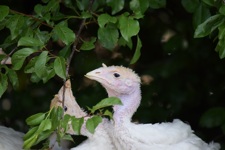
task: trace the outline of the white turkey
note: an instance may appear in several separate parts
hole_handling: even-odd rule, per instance
[[[65,84],[65,90],[63,86],[58,93],[54,98],[51,103],[51,107],[62,106],[63,95],[65,95],[64,101],[65,113],[66,114],[68,114],[77,118],[84,117],[85,121],[82,127],[81,131],[81,135],[87,136],[87,139],[83,142],[77,146],[71,149],[72,150],[106,150],[104,149],[110,150],[114,150],[115,148],[109,136],[107,131],[108,129],[109,122],[107,119],[103,119],[103,122],[99,124],[97,128],[95,130],[94,134],[92,134],[85,128],[86,120],[90,118],[92,116],[88,116],[88,114],[78,105],[71,89],[71,84],[69,79]],[[54,150],[58,148],[58,144],[53,140],[52,140],[50,145],[54,145]],[[76,135],[79,133],[75,133],[71,127],[68,133],[72,135]],[[57,138],[53,138],[51,139],[55,139]],[[65,92],[64,94],[62,93]]]
[[[22,150],[23,140],[23,138],[24,134],[20,132],[13,130],[15,129],[4,127],[5,126],[0,126],[0,150]]]
[[[107,130],[117,150],[220,150],[220,145],[212,142],[208,144],[195,135],[191,127],[180,120],[176,119],[172,122],[167,123],[145,124],[135,124],[131,122],[131,118],[136,111],[140,104],[141,100],[140,80],[139,76],[130,69],[120,66],[108,66],[103,65],[103,67],[94,70],[86,74],[86,77],[97,81],[105,88],[107,92],[109,97],[117,97],[121,100],[123,105],[117,105],[113,106],[114,113],[113,118],[114,122],[109,124],[110,129]]]

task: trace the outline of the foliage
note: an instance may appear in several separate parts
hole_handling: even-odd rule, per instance
[[[220,4],[223,2],[218,0],[217,1],[207,0],[203,0],[203,2],[201,2],[197,0],[194,1],[194,4],[191,3],[191,1],[183,0],[182,3],[186,10],[190,12],[194,12],[196,19],[194,19],[194,25],[197,26],[194,36],[195,38],[199,38],[204,37],[210,35],[215,39],[218,39],[218,41],[217,45],[215,49],[219,54],[219,56],[221,59],[225,57],[225,50],[223,45],[225,44],[224,41],[224,34],[225,28],[224,24],[225,22],[224,18],[225,12],[225,8],[224,4]],[[216,13],[212,14],[210,12],[211,9],[216,9]],[[215,30],[217,30],[217,33],[215,33]]]
[[[224,132],[224,115],[218,116],[218,114],[224,114],[224,107],[216,107],[223,102],[220,102],[225,83],[216,81],[222,78],[224,74],[223,63],[218,62],[211,49],[215,48],[221,59],[225,57],[224,40],[224,23],[225,7],[222,0],[182,0],[178,2],[171,0],[132,0],[128,1],[114,0],[66,0],[62,1],[48,0],[42,0],[32,8],[32,13],[27,13],[6,4],[0,5],[0,30],[5,36],[0,37],[1,43],[0,47],[5,52],[0,54],[0,97],[4,97],[12,85],[18,95],[17,91],[23,90],[23,86],[31,82],[34,86],[44,83],[43,92],[48,88],[53,90],[52,80],[63,82],[72,76],[76,69],[75,77],[79,78],[83,74],[99,65],[98,62],[105,61],[111,64],[123,64],[135,67],[143,74],[150,74],[155,78],[150,87],[143,85],[143,100],[143,105],[138,114],[142,121],[164,121],[173,115],[182,114],[186,115],[188,119],[192,119],[193,114],[195,117],[194,121],[199,120],[199,126],[213,129],[218,128]],[[68,122],[72,122],[74,131],[80,134],[80,128],[84,121],[82,119],[67,115],[63,117],[63,109],[52,109],[45,113],[39,113],[31,116],[25,121],[30,128],[25,137],[24,147],[29,148],[48,138],[51,133],[56,132],[58,136],[57,140],[64,139],[71,140],[70,136],[66,134]],[[111,102],[105,99],[90,109],[91,114],[96,114],[86,122],[86,126],[92,134],[104,115],[111,118],[112,114],[109,110],[101,109],[116,104],[121,103],[115,98],[111,98]],[[96,99],[102,93],[97,86],[95,90],[90,90],[93,95],[84,93],[77,96],[81,99]],[[195,115],[195,111],[187,113],[183,106],[189,106],[197,110],[201,105],[203,114]],[[161,43],[161,37],[168,34],[169,38]],[[6,65],[6,60],[11,58],[13,65]],[[212,90],[213,96],[205,98]],[[122,57],[118,59],[120,55],[116,55],[119,50]],[[101,53],[96,50],[107,50]],[[177,79],[182,77],[182,83]],[[78,78],[76,83],[81,82]],[[31,102],[25,101],[26,105]],[[198,123],[194,122],[195,128]],[[220,76],[212,79],[216,75]],[[89,106],[93,103],[89,101]],[[112,54],[110,58],[108,53]],[[152,116],[157,113],[156,117]]]
[[[116,3],[113,1],[85,1],[87,0],[78,1],[74,4],[72,1],[68,0],[62,2],[51,0],[42,1],[43,4],[37,4],[34,8],[35,15],[28,15],[12,10],[8,6],[0,5],[1,12],[0,15],[1,29],[7,28],[10,30],[10,34],[5,41],[0,47],[7,49],[14,45],[15,50],[12,56],[12,67],[10,68],[3,64],[0,68],[4,67],[6,70],[10,70],[1,75],[1,80],[5,82],[0,83],[0,97],[6,91],[8,83],[7,80],[9,79],[15,89],[19,81],[15,71],[22,70],[26,73],[31,74],[30,79],[34,84],[42,80],[44,84],[56,75],[63,79],[65,81],[69,77],[68,73],[70,62],[73,56],[72,54],[68,55],[60,55],[72,48],[72,52],[79,50],[90,50],[94,48],[98,38],[101,45],[107,49],[112,50],[119,44],[119,40],[123,40],[123,45],[127,45],[131,42],[131,38],[137,35],[140,29],[138,19],[142,18],[146,8],[138,7],[134,5],[143,3],[136,0],[130,1],[130,10],[119,14],[116,14],[125,8],[124,2]],[[25,140],[24,147],[27,149],[45,139],[57,129],[57,134],[61,137],[58,139],[63,139],[68,128],[67,125],[69,121],[76,120],[70,116],[64,116],[62,122],[59,122],[59,118],[63,115],[61,108],[56,110],[52,109],[47,113],[41,113],[33,115],[27,119],[27,124],[32,127],[26,135],[24,139]],[[79,35],[84,25],[90,23],[92,22],[99,25],[97,35],[93,35],[90,41],[83,40]],[[98,116],[95,116],[87,120],[86,127],[93,134],[94,130],[102,118]],[[74,33],[69,24],[70,20],[83,20],[83,21],[78,30],[78,34]],[[140,56],[141,42],[140,38],[137,38],[138,40],[136,49],[131,63],[135,63]],[[52,42],[61,42],[62,47],[59,51],[51,50],[47,45]],[[93,113],[99,108],[112,105],[114,101],[105,102],[103,99],[100,104],[94,107],[91,112]],[[106,5],[112,9],[111,15],[102,11],[102,6]],[[72,12],[68,14],[64,14],[60,12],[62,5]],[[7,59],[10,56],[3,55],[0,60]],[[78,42],[80,44],[78,50],[77,46]],[[114,99],[117,103],[121,101]],[[64,135],[61,131],[61,127],[63,129]],[[75,127],[76,129],[80,129],[80,127]],[[11,43],[7,45],[6,43]]]
[[[138,19],[143,18],[143,15],[146,10],[149,3],[154,7],[164,6],[166,1],[156,2],[141,2],[137,0],[130,1],[130,10],[117,15],[115,14],[126,8],[124,2],[116,3],[113,1],[101,1],[89,2],[84,0],[79,1],[75,4],[69,0],[63,2],[50,0],[51,1],[43,1],[43,4],[37,4],[34,8],[35,15],[29,15],[14,11],[7,6],[1,5],[0,22],[1,20],[1,29],[8,28],[10,33],[1,46],[4,49],[14,46],[16,50],[12,57],[12,70],[24,70],[25,73],[31,73],[31,82],[38,82],[41,80],[45,83],[50,79],[56,75],[57,75],[66,81],[66,65],[69,66],[65,60],[69,58],[67,56],[59,55],[66,52],[69,48],[78,43],[78,41],[82,41],[79,49],[72,49],[75,50],[90,50],[94,48],[94,43],[96,43],[96,39],[98,39],[102,46],[110,50],[114,49],[118,44],[121,45],[121,39],[123,45],[127,45],[131,42],[131,38],[137,35],[140,29]],[[99,25],[98,34],[93,36],[90,41],[84,41],[81,37],[77,37],[73,30],[69,28],[69,22],[74,19],[79,20],[84,19],[86,24],[93,22]],[[62,42],[62,47],[58,52],[54,52],[54,50],[49,49],[48,44],[51,42],[56,42],[58,41]],[[136,62],[140,56],[141,41],[138,37],[138,43],[135,51],[136,51],[131,62],[132,64]],[[113,16],[112,16],[106,12],[102,12],[103,5],[106,6],[111,7]],[[72,11],[69,15],[60,12],[61,5]],[[1,96],[7,88],[6,84],[1,85],[1,92],[0,90]],[[13,86],[19,81],[13,78]],[[7,55],[2,55],[1,60],[8,57]],[[93,10],[87,9],[93,5]],[[5,82],[7,77],[8,76],[3,76]],[[26,59],[28,62],[24,63]],[[4,74],[7,75],[8,71]]]
[[[69,140],[73,141],[72,137],[68,132],[72,126],[72,130],[78,135],[80,134],[81,127],[82,127],[85,122],[86,122],[86,127],[89,132],[93,134],[95,132],[95,128],[99,125],[98,124],[102,122],[102,116],[107,116],[111,117],[113,115],[110,113],[98,114],[96,115],[94,114],[96,110],[102,111],[103,108],[106,107],[112,106],[116,104],[121,104],[121,102],[118,98],[112,97],[105,99],[101,101],[92,108],[89,108],[90,112],[90,116],[84,123],[84,118],[76,118],[76,116],[71,116],[67,114],[63,115],[63,111],[62,107],[55,107],[51,108],[48,112],[44,113],[38,113],[31,116],[26,119],[26,123],[31,127],[24,137],[24,143],[23,148],[25,149],[29,149],[33,146],[38,144],[40,142],[47,139],[51,135],[54,133],[58,134],[57,135],[57,141],[59,142],[62,140]],[[42,147],[43,149],[48,148],[49,144],[42,144],[48,147]]]

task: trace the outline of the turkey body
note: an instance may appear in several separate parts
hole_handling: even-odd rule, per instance
[[[148,124],[144,124],[124,123],[126,124],[120,127],[114,127],[113,134],[112,136],[115,144],[116,149],[121,150],[125,149],[130,150],[140,150],[138,149],[145,150],[219,150],[220,146],[219,144],[213,143],[207,144],[194,134],[189,125],[188,125],[177,119],[176,118],[173,122],[167,123]]]
[[[24,134],[20,132],[13,130],[15,129],[4,127],[5,126],[0,126],[0,150],[22,150],[23,144],[23,138]]]
[[[108,97],[118,97],[121,101],[123,105],[117,105],[113,106],[114,113],[113,116],[113,124],[112,122],[107,125],[111,128],[107,130],[112,140],[116,150],[220,150],[220,145],[216,143],[206,143],[194,134],[190,126],[181,121],[176,119],[172,122],[168,122],[152,124],[135,124],[131,122],[131,118],[136,111],[140,104],[141,100],[140,80],[139,76],[130,69],[120,66],[112,66],[108,67],[104,65],[102,67],[94,70],[86,74],[86,77],[99,82],[106,90],[108,94]]]
[[[116,150],[116,148],[110,136],[109,131],[111,128],[111,122],[107,119],[103,119],[102,123],[99,124],[95,130],[94,134],[88,133],[90,132],[86,130],[88,129],[81,129],[86,131],[82,131],[87,133],[84,134],[89,138],[77,146],[71,149],[72,150]]]

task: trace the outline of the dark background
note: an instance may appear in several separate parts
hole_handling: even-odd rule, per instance
[[[74,94],[79,104],[86,109],[86,106],[92,106],[107,95],[103,88],[98,84],[89,81],[84,78],[84,74],[100,66],[103,61],[106,65],[122,65],[133,68],[143,79],[142,90],[142,103],[133,118],[141,123],[152,123],[166,121],[170,121],[176,117],[191,125],[196,134],[207,142],[214,141],[219,142],[224,145],[225,136],[220,126],[209,128],[205,125],[200,123],[202,115],[210,109],[215,108],[224,108],[225,104],[224,97],[225,99],[225,61],[220,59],[217,52],[214,49],[217,42],[209,38],[193,39],[194,29],[192,21],[193,17],[190,13],[186,12],[180,2],[175,0],[168,0],[166,8],[147,11],[144,18],[140,22],[141,29],[139,35],[142,42],[141,56],[137,63],[133,65],[129,65],[129,61],[134,52],[125,47],[117,47],[113,52],[106,50],[98,45],[96,45],[96,49],[92,51],[84,51],[76,52],[71,67],[71,80]],[[49,109],[50,101],[62,85],[62,81],[56,77],[45,84],[41,83],[31,83],[29,80],[29,75],[19,72],[20,88],[16,91],[9,87],[7,91],[0,100],[0,124],[25,132],[29,129],[24,120],[31,115],[40,112],[45,112]],[[0,4],[7,5],[12,9],[28,14],[32,14],[34,5],[40,1],[20,0],[1,0]],[[95,24],[83,32],[83,36],[88,36],[89,32],[94,32]],[[4,39],[4,35],[8,35],[9,31],[3,30],[0,37],[1,43]],[[171,38],[165,39],[165,35]],[[151,81],[149,84],[145,82]]]

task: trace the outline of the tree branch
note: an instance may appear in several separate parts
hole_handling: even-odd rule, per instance
[[[69,71],[71,62],[74,55],[75,51],[77,51],[77,46],[80,40],[80,36],[82,31],[83,31],[83,29],[86,24],[86,19],[87,18],[83,19],[81,23],[78,31],[76,37],[75,41],[74,41],[71,53],[68,59],[67,60],[66,75],[67,80],[69,77]],[[66,79],[64,82],[63,93],[63,97],[62,104],[63,110],[65,106],[64,102],[65,104],[65,89]],[[94,0],[89,0],[89,4],[88,11],[91,12],[92,6],[94,2]],[[64,117],[64,114],[63,115]]]
[[[35,17],[32,15],[25,14],[14,10],[10,9],[10,12],[14,14],[18,14],[32,19],[38,22],[41,22],[39,23],[53,29],[53,26],[50,25],[46,23],[42,20],[40,20],[40,19]]]

